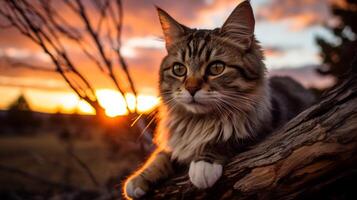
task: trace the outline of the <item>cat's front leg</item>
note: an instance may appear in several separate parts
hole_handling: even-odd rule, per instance
[[[224,158],[223,157],[216,154],[211,153],[210,157],[205,154],[200,155],[196,157],[193,161],[191,161],[189,168],[189,178],[192,184],[198,188],[200,189],[204,189],[212,187],[219,179],[222,175],[224,162]]]
[[[143,196],[147,193],[150,188],[150,186],[156,182],[161,179],[166,178],[173,172],[172,164],[170,158],[170,154],[159,150],[156,150],[150,157],[143,166],[139,169],[125,181],[124,188],[124,193],[127,198],[131,198],[135,199],[139,198]]]

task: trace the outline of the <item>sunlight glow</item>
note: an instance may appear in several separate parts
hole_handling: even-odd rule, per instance
[[[60,113],[72,114],[73,113],[80,114],[84,114],[95,115],[95,110],[91,105],[85,101],[80,99],[75,93],[66,92],[58,93],[52,93],[49,96],[47,93],[39,92],[36,90],[31,91],[31,93],[26,93],[26,95],[29,99],[29,103],[31,108],[42,112],[55,113],[59,112]],[[155,96],[151,95],[145,95],[139,94],[137,98],[137,106],[135,105],[136,97],[131,93],[126,93],[124,98],[118,91],[110,89],[98,89],[96,93],[99,103],[105,110],[105,114],[109,117],[114,117],[128,114],[129,113],[127,109],[126,102],[130,111],[134,112],[135,110],[139,113],[147,113],[153,110],[157,106],[159,102],[159,98]],[[6,106],[12,102],[20,92],[16,91],[13,96],[15,96],[7,104]],[[41,102],[37,101],[31,101],[36,98],[37,99],[41,99]],[[11,89],[5,93],[10,94]]]
[[[134,95],[130,93],[126,93],[128,94],[125,94],[125,98],[129,109],[131,111],[135,111],[136,105],[136,99]]]
[[[153,96],[145,95],[138,95],[137,99],[138,101],[137,109],[138,111],[143,113],[147,112],[151,110],[159,104],[159,98]]]
[[[61,112],[70,113],[70,112],[74,112],[76,108],[79,103],[77,102],[79,101],[78,98],[75,94],[70,94],[72,95],[64,95],[60,97],[60,101],[62,105],[61,106]]]
[[[100,104],[105,110],[106,115],[110,117],[116,117],[114,116],[124,115],[128,114],[128,111],[126,107],[126,101],[130,110],[131,111],[135,111],[135,99],[136,99],[134,95],[130,93],[125,94],[125,100],[124,98],[120,93],[114,90],[108,89],[100,89],[102,90],[98,90],[96,94],[97,94],[99,101]],[[154,107],[158,105],[159,101],[160,100],[156,97],[148,95],[138,95],[137,100],[137,107],[136,107],[138,112],[143,113],[151,111]]]
[[[120,96],[120,93],[116,91],[108,89],[103,89],[96,92],[100,104],[105,110],[106,115],[110,117],[114,117],[120,115],[124,115],[128,113],[125,104],[126,106],[125,100],[121,94]]]
[[[84,100],[80,100],[78,104],[78,108],[81,114],[93,114],[95,113],[95,109],[94,111],[93,107],[89,106],[91,105],[89,104],[85,101]]]

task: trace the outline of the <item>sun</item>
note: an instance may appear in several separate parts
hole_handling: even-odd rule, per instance
[[[159,101],[158,97],[147,95],[139,95],[136,97],[130,93],[125,93],[125,98],[117,91],[109,89],[101,89],[96,92],[98,99],[99,103],[105,110],[105,114],[110,117],[114,117],[128,114],[128,107],[130,111],[135,111],[135,108],[138,112],[143,113],[148,112],[158,105]],[[135,103],[137,99],[137,104]]]
[[[99,103],[105,110],[106,115],[110,117],[114,117],[120,115],[124,115],[128,113],[127,109],[126,108],[126,102],[122,95],[120,95],[120,93],[116,91],[108,89],[97,90],[96,94],[98,98]]]
[[[136,97],[131,93],[126,93],[124,97],[117,91],[110,89],[99,89],[96,93],[99,103],[105,110],[105,114],[109,117],[114,117],[129,114],[128,109],[131,111],[136,111],[140,113],[145,113],[149,112],[156,107],[159,103],[159,98],[155,96],[149,95],[144,95],[140,94]],[[61,98],[60,102],[65,112],[77,112],[81,114],[95,114],[95,111],[91,105],[87,102],[83,100],[78,99],[78,97],[74,95],[66,95],[65,97]]]

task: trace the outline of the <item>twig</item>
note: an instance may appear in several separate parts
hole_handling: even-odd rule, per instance
[[[7,166],[0,164],[0,170],[3,171],[11,173],[20,175],[24,177],[35,181],[41,184],[53,187],[58,188],[65,190],[88,190],[80,187],[60,182],[51,181],[40,176],[32,174],[23,170]]]
[[[83,169],[87,174],[91,180],[94,185],[94,186],[99,187],[99,184],[93,173],[86,163],[81,160],[78,156],[74,154],[73,150],[72,152],[69,152],[70,154],[74,159]]]
[[[25,68],[38,71],[50,72],[54,72],[56,73],[58,72],[54,69],[46,68],[47,67],[42,67],[34,65],[28,63],[18,62],[10,62],[10,65],[15,68]]]

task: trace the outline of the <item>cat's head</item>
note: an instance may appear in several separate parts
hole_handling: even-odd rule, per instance
[[[160,69],[160,93],[163,103],[167,105],[169,109],[177,109],[197,114],[220,113],[227,113],[239,111],[243,112],[251,108],[258,99],[257,91],[262,87],[263,83],[265,68],[263,61],[263,56],[260,47],[254,37],[254,31],[255,21],[251,6],[249,1],[244,1],[236,7],[225,22],[222,27],[211,30],[206,30],[192,29],[179,23],[163,10],[158,7],[158,12],[164,35],[168,54],[163,60]]]

